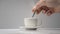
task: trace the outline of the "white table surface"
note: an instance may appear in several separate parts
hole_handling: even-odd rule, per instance
[[[36,31],[31,30],[33,31],[29,30],[31,31],[28,30],[22,29],[0,29],[0,34],[60,34],[60,28],[52,28],[54,29],[47,28],[49,29],[43,28],[39,28],[41,29],[37,29]]]

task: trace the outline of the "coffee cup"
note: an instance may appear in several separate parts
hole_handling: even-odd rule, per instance
[[[37,18],[32,17],[30,18],[24,18],[24,24],[26,29],[35,30],[37,29]]]

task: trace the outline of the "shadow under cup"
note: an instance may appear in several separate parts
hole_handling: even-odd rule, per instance
[[[36,30],[37,28],[37,18],[32,18],[34,17],[30,18],[24,18],[24,21],[25,29],[30,30]]]

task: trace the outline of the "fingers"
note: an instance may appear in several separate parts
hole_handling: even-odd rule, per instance
[[[34,6],[32,10],[32,12],[36,11],[36,6]]]
[[[55,9],[51,9],[47,11],[46,15],[50,16],[51,15],[56,12],[53,10]]]
[[[32,10],[32,12],[36,11],[36,14],[39,14],[41,12],[42,8],[39,7],[39,8],[35,6],[34,6]]]
[[[47,6],[42,6],[41,8],[44,10],[42,12],[45,14],[49,9]]]
[[[54,13],[50,10],[49,9],[46,13],[46,15],[50,16],[51,15]]]
[[[42,2],[39,2],[33,7],[32,12],[36,11],[36,14],[39,14],[40,13],[42,9],[41,6],[44,5]]]
[[[53,14],[54,13],[55,13],[54,9],[53,8],[49,8],[49,10],[47,12],[46,10],[42,12],[45,14],[49,16]]]

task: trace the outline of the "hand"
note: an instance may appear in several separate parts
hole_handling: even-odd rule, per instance
[[[55,9],[52,7],[43,6],[40,8],[44,8],[42,9],[43,11],[41,12],[49,16],[53,14],[54,12],[55,14]]]
[[[42,8],[40,7],[45,6],[45,2],[40,2],[40,1],[33,7],[32,11],[34,14],[35,10],[38,15],[42,10]]]
[[[39,3],[39,2],[33,7],[32,12],[36,11],[37,14],[39,14],[42,11],[42,13],[43,13],[47,15],[50,16],[51,14],[55,13],[55,11],[53,7],[47,7],[45,2]],[[43,11],[42,10],[43,10]]]

